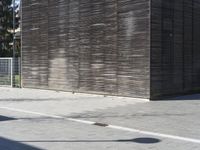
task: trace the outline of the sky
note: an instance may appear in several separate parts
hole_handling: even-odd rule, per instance
[[[20,2],[20,0],[16,0],[16,3],[19,4]]]
[[[20,4],[20,0],[15,0],[15,3],[18,5]],[[18,10],[19,8],[19,7],[16,9]]]
[[[15,4],[17,4],[17,6],[20,2],[20,0],[15,0]],[[11,6],[12,6],[12,5],[11,4]]]

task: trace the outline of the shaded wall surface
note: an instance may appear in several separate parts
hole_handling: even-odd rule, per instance
[[[200,92],[200,0],[152,0],[151,5],[151,98],[161,97],[166,95],[181,94],[192,92]]]
[[[150,0],[22,0],[22,8],[23,14],[22,19],[23,23],[22,28],[22,64],[23,86],[26,87],[52,89],[80,92],[105,94],[114,95],[149,98],[150,96],[150,36]]]

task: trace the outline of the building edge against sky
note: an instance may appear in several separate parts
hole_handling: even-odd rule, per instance
[[[133,97],[138,97],[152,99],[162,98],[169,95],[184,94],[190,92],[198,92],[200,85],[200,54],[199,47],[200,31],[198,27],[200,24],[199,16],[200,4],[197,0],[139,0],[110,0],[106,1],[92,0],[76,0],[72,1],[66,0],[29,0],[31,1],[22,0],[22,81],[24,87],[61,90],[66,91],[92,93]]]

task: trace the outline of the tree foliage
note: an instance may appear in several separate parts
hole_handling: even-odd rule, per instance
[[[12,56],[12,52],[13,36],[13,13],[12,0],[0,0],[0,57],[10,57]],[[16,15],[15,22],[16,20],[16,24],[15,28],[18,28],[19,23],[19,19]],[[16,6],[17,7],[13,9],[15,9],[18,7]]]

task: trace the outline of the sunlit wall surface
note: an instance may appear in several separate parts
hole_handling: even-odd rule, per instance
[[[148,98],[155,99],[173,95],[197,92],[200,90],[200,0],[48,0],[23,0],[22,7],[23,16],[22,19],[23,23],[22,28],[23,61],[22,70],[24,87],[52,89],[68,91],[92,93]]]
[[[137,97],[144,97],[149,98],[149,87],[150,75],[149,71],[150,37],[150,2],[147,0],[48,0],[22,0],[23,23],[22,27],[23,63],[23,86],[27,87],[51,89],[80,92]]]

